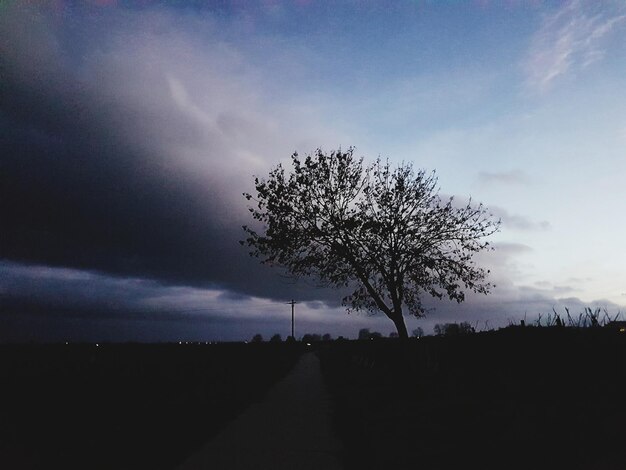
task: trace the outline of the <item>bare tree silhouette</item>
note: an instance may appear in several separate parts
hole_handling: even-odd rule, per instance
[[[292,170],[289,175],[281,164],[272,170],[267,179],[255,178],[256,195],[243,194],[257,205],[248,209],[263,228],[260,232],[244,225],[248,238],[240,243],[251,248],[250,255],[260,257],[265,264],[284,266],[293,276],[315,276],[328,285],[355,289],[342,300],[349,310],[382,311],[394,324],[401,338],[409,337],[403,317],[404,312],[420,317],[426,312],[421,300],[425,293],[437,298],[447,297],[460,302],[464,300],[463,288],[487,294],[491,285],[484,280],[488,272],[476,266],[472,259],[474,254],[491,246],[483,239],[498,230],[499,224],[482,204],[473,205],[471,201],[462,207],[454,206],[451,198],[444,203],[438,195],[436,175],[422,170],[415,171],[409,162],[393,168],[389,162],[378,159],[372,165],[364,166],[362,158],[354,158],[354,147],[344,152],[339,150],[327,154],[320,150],[302,160],[296,152],[291,156]]]

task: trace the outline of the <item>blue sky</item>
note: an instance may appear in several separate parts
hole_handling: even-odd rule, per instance
[[[332,292],[282,282],[276,274],[263,271],[233,247],[248,213],[240,193],[251,189],[253,174],[262,175],[296,150],[302,153],[353,145],[367,158],[387,157],[437,171],[442,193],[482,201],[504,220],[493,253],[480,256],[497,286],[490,297],[470,297],[464,305],[434,303],[436,310],[424,320],[411,320],[408,328],[455,320],[504,325],[511,320],[565,307],[601,306],[616,314],[626,306],[626,251],[622,245],[626,224],[626,5],[622,2],[478,2],[321,2],[312,0],[295,2],[111,2],[7,2],[0,11],[0,62],[6,78],[0,112],[5,173],[2,215],[8,242],[0,254],[0,295],[14,325],[5,338],[46,338],[36,332],[54,321],[60,337],[144,339],[187,337],[214,339],[238,339],[282,329],[284,300],[299,297],[302,322],[309,330],[354,336],[360,327],[392,331],[385,318],[349,317],[334,302]],[[66,207],[75,215],[64,224],[50,214],[63,214]]]

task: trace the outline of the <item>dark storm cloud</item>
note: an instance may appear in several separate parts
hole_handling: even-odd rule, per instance
[[[290,331],[291,307],[284,302],[228,293],[228,291],[176,285],[138,278],[113,276],[73,269],[25,265],[0,260],[0,342],[41,341],[223,341],[248,339],[259,332],[268,338],[276,332],[286,337]],[[379,316],[376,322],[364,315],[346,315],[343,309],[330,307],[326,302],[299,302],[296,306],[296,332],[300,336],[306,332],[315,332],[354,337],[359,328],[374,325],[384,327],[383,332],[390,328],[385,319]]]
[[[247,336],[247,330],[276,320],[276,314],[268,308],[269,302],[234,302],[222,298],[221,291],[177,286],[151,280],[108,276],[96,273],[65,268],[54,268],[43,266],[27,266],[14,263],[0,262],[3,275],[0,281],[0,341],[13,341],[26,339],[60,341],[101,340],[169,340],[190,339],[201,340],[235,339]],[[229,337],[223,330],[236,330],[236,322],[242,323],[239,336]]]
[[[281,129],[254,93],[254,72],[245,68],[235,50],[213,38],[211,19],[180,18],[161,11],[137,15],[117,10],[89,14],[60,15],[48,10],[14,5],[0,17],[0,64],[2,78],[0,124],[2,129],[0,187],[1,258],[22,262],[79,268],[188,284],[218,286],[238,292],[283,297],[318,297],[321,293],[280,281],[280,277],[259,266],[237,243],[243,236],[240,226],[248,221],[242,191],[249,189],[253,174],[265,173],[270,165],[293,152],[291,136],[279,145]]]

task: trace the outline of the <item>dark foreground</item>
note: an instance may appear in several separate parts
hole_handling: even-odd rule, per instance
[[[264,399],[269,388],[293,367],[303,350],[317,350],[332,403],[335,432],[342,442],[340,459],[345,469],[447,469],[470,468],[493,469],[626,469],[626,334],[601,329],[533,328],[528,327],[454,337],[433,337],[411,340],[337,341],[308,347],[297,344],[150,345],[104,345],[0,346],[0,468],[15,469],[82,468],[97,469],[173,469],[205,444],[251,403]],[[289,426],[289,437],[298,442],[305,440],[307,422]],[[276,408],[277,417],[284,409],[284,401],[299,393],[288,393]]]
[[[397,341],[336,342],[321,349],[322,369],[335,401],[335,421],[338,434],[344,445],[343,463],[346,469],[457,469],[461,468],[506,469],[626,469],[626,334],[597,329],[519,328],[452,338],[426,338],[411,340],[405,346]]]
[[[249,404],[263,398],[268,388],[291,369],[301,354],[298,344],[148,345],[70,345],[0,346],[0,468],[13,469],[169,469],[174,468],[212,437]]]

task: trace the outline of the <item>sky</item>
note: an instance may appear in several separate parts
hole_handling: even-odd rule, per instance
[[[355,338],[362,327],[388,334],[395,328],[383,315],[347,314],[340,304],[341,292],[319,287],[314,279],[294,281],[279,270],[260,265],[238,243],[250,218],[242,193],[253,189],[253,175],[263,176],[297,150],[301,154],[353,146],[368,162],[380,156],[437,172],[441,194],[483,202],[502,222],[501,231],[492,238],[495,250],[476,257],[496,286],[488,296],[469,294],[464,304],[427,300],[430,310],[425,319],[406,318],[409,331],[419,326],[429,333],[435,323],[467,321],[479,329],[494,328],[568,308],[577,313],[588,307],[606,309],[612,316],[626,311],[626,78],[626,3],[619,1],[345,1],[207,1],[175,2],[98,0],[79,2],[3,1],[0,5],[0,342],[49,341],[223,341],[250,339],[256,333],[289,335],[291,299],[296,299],[296,335],[316,332]]]

